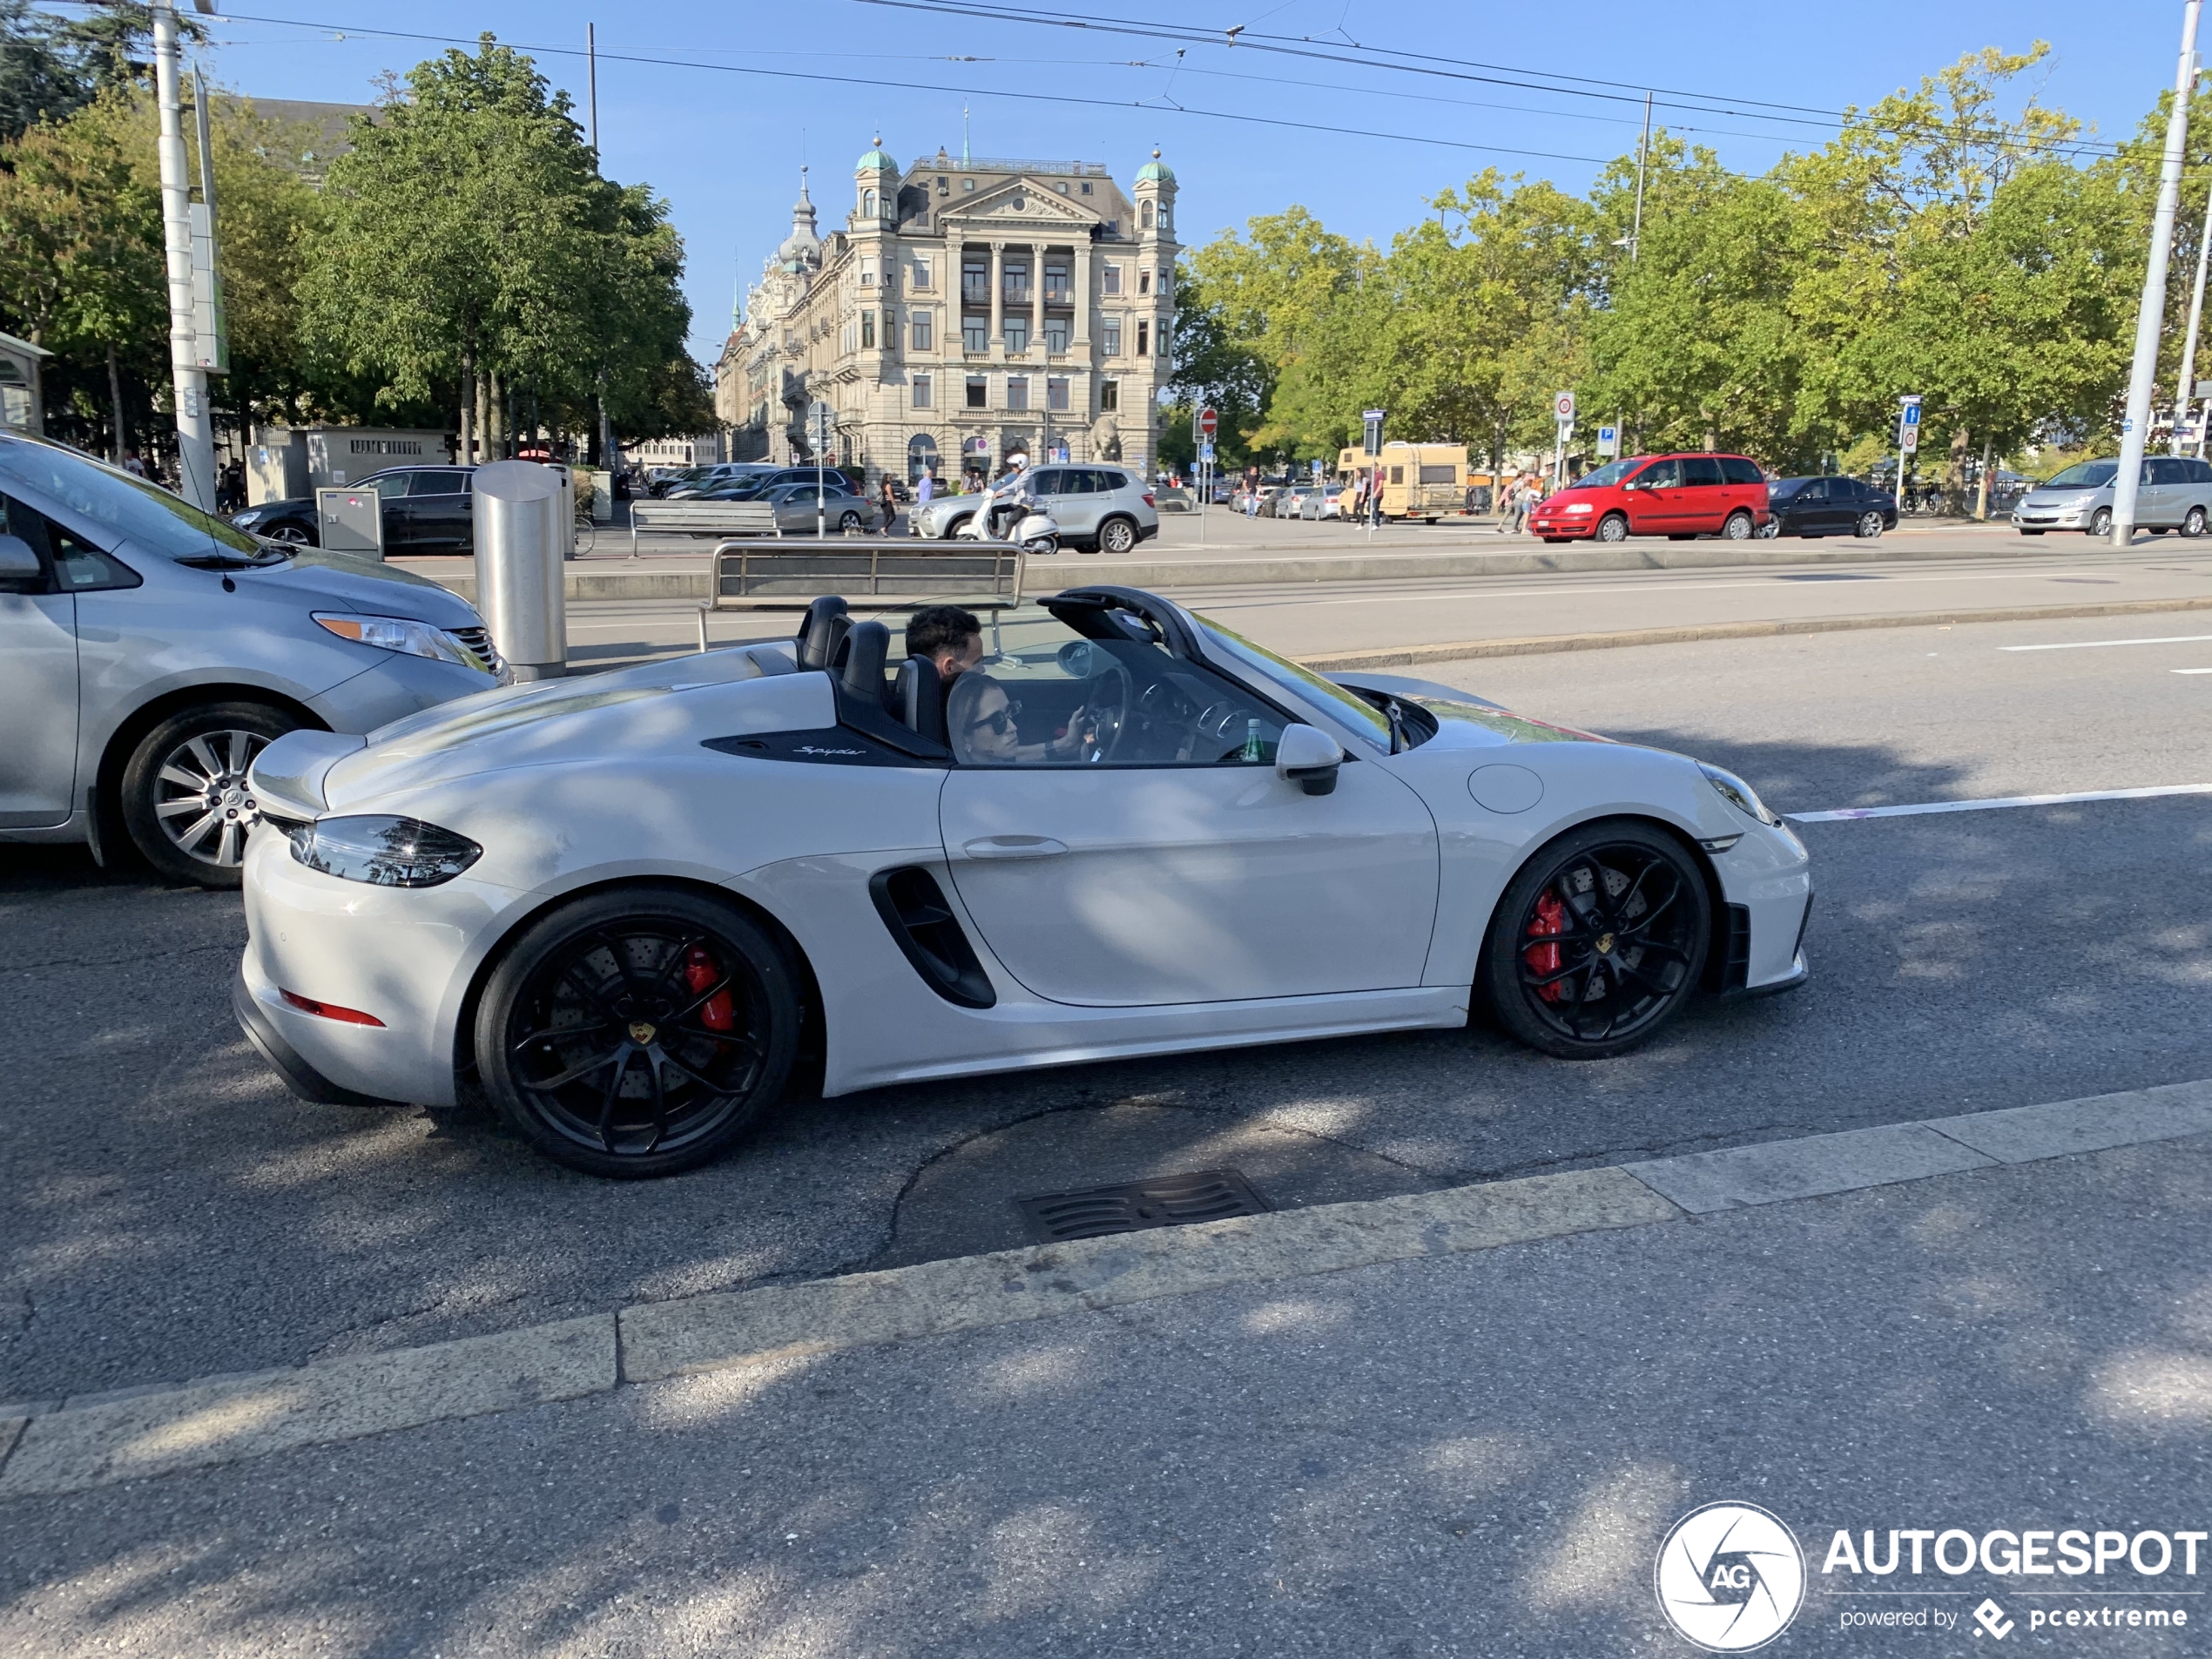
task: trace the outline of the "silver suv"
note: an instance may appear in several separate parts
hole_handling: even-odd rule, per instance
[[[151,484],[57,443],[0,435],[0,842],[88,842],[102,863],[129,842],[163,874],[212,887],[237,886],[246,834],[258,815],[246,771],[258,752],[277,736],[304,726],[359,734],[435,704],[496,686],[505,678],[481,617],[469,604],[429,581],[371,560],[264,542]]]
[[[1085,552],[1126,553],[1157,534],[1160,522],[1154,495],[1134,474],[1118,465],[1049,463],[1035,468],[1035,488],[1041,504],[1060,526],[1062,544]],[[974,514],[982,500],[980,495],[940,496],[914,509],[909,519],[911,534],[938,538],[951,537]]]
[[[2049,529],[2079,530],[2099,539],[2110,535],[2118,460],[2104,459],[2080,462],[2030,490],[2019,502],[2011,517],[2022,535],[2040,535]],[[2136,506],[2136,525],[2155,531],[2175,528],[2189,538],[2203,535],[2212,509],[2212,462],[2192,458],[2148,455],[2143,459]]]

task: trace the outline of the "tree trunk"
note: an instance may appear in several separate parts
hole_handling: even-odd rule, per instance
[[[115,464],[121,465],[127,449],[127,431],[115,347],[110,342],[106,354],[111,405],[112,430],[111,460]]]
[[[509,435],[504,396],[505,390],[500,373],[495,368],[489,372],[487,436],[491,459],[506,459]]]
[[[1989,435],[1986,435],[1982,448],[1980,474],[1975,516],[1977,520],[1986,522],[1988,516],[1993,442]]]
[[[1952,497],[1963,489],[1963,476],[1969,451],[1970,435],[1968,428],[1962,423],[1955,428],[1952,433],[1943,482],[1943,489],[1946,497]]]
[[[473,463],[474,417],[476,395],[475,385],[476,381],[473,354],[464,353],[462,365],[458,428],[458,463],[466,466]]]

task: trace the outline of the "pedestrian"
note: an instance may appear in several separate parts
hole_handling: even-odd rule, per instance
[[[145,465],[136,449],[127,451],[123,464],[125,470],[132,476],[145,478],[147,475]]]
[[[931,469],[925,466],[916,484],[916,496],[919,503],[927,504],[934,499],[934,475]]]
[[[1534,491],[1533,484],[1526,480],[1519,480],[1515,485],[1507,534],[1522,534]]]
[[[880,506],[881,519],[879,533],[887,537],[892,536],[898,512],[897,499],[890,475],[886,472],[880,479]]]
[[[1501,489],[1498,503],[1499,510],[1497,522],[1494,528],[1496,533],[1506,534],[1514,515],[1519,488],[1518,479],[1505,482]]]

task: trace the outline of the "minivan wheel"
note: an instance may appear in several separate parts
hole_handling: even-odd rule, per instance
[[[2202,507],[2192,507],[2180,526],[2181,533],[2184,537],[2192,538],[2201,537],[2205,532],[2208,515]]]
[[[1746,512],[1739,511],[1729,516],[1721,533],[1725,539],[1741,541],[1751,538],[1755,527],[1752,516]]]
[[[1595,540],[1610,543],[1624,542],[1629,537],[1629,525],[1624,515],[1616,512],[1607,515],[1600,523],[1595,532]]]
[[[1135,525],[1128,519],[1116,516],[1107,520],[1101,527],[1098,540],[1102,550],[1109,554],[1123,554],[1132,550],[1137,541]]]
[[[2112,525],[2112,514],[2109,509],[2100,507],[2093,514],[2086,533],[2093,538],[2104,539],[2109,536]]]
[[[121,782],[121,817],[132,841],[158,873],[171,879],[216,888],[239,887],[246,840],[260,814],[246,779],[252,761],[272,740],[304,725],[300,719],[269,705],[223,701],[183,711],[164,720],[141,739],[125,766]]]

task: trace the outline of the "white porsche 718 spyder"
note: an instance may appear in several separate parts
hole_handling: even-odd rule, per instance
[[[1478,1005],[1520,1040],[1554,1056],[1608,1056],[1652,1037],[1696,994],[1777,991],[1801,983],[1811,887],[1804,846],[1739,778],[1689,759],[1526,719],[1451,688],[1387,676],[1320,677],[1149,593],[1102,586],[1000,610],[984,621],[984,662],[942,685],[928,658],[895,658],[891,629],[819,599],[795,640],[733,647],[623,671],[482,691],[356,737],[299,731],[270,743],[252,770],[262,813],[244,865],[250,936],[233,997],[245,1031],[295,1092],[311,1100],[448,1104],[482,1095],[539,1151],[602,1176],[664,1175],[714,1157],[772,1106],[800,1066],[824,1094],[1023,1067],[1465,1023]]]

